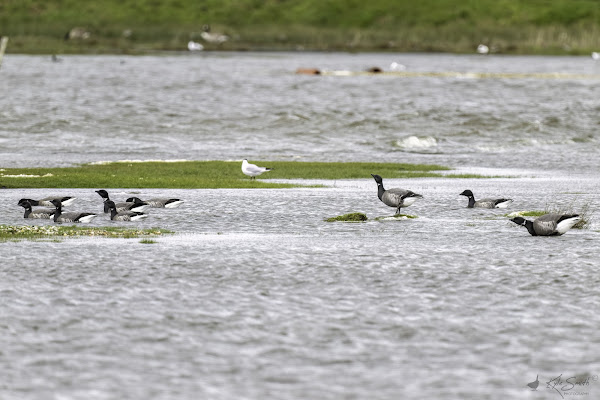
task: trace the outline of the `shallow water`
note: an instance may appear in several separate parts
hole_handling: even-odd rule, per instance
[[[598,210],[597,101],[591,94],[599,82],[591,80],[397,78],[393,77],[304,77],[291,73],[299,66],[358,70],[399,60],[417,70],[594,73],[595,66],[582,57],[481,57],[429,55],[246,54],[152,57],[63,57],[61,64],[42,57],[6,56],[0,75],[1,91],[13,97],[0,96],[0,166],[59,165],[115,159],[263,159],[419,161],[452,165],[464,170],[514,178],[383,180],[386,187],[406,187],[425,196],[405,211],[419,218],[397,221],[371,221],[394,213],[378,200],[373,179],[324,182],[325,188],[273,190],[199,190],[111,189],[112,199],[174,197],[186,200],[179,210],[151,209],[149,219],[137,223],[112,222],[102,214],[90,226],[160,227],[178,232],[144,245],[137,239],[74,239],[1,243],[0,394],[1,399],[111,399],[408,398],[475,399],[597,397],[600,392],[598,273],[598,223],[593,216],[589,229],[573,230],[558,238],[537,238],[507,220],[506,212],[560,207],[575,210]],[[56,193],[78,197],[71,210],[101,212],[101,199],[92,189],[30,190],[0,189],[0,224],[54,224],[49,221],[25,221],[17,199],[38,198]],[[469,210],[459,193],[470,187],[477,198],[501,196],[515,199],[509,210]],[[558,391],[547,388],[546,382],[559,375],[589,377],[589,385]],[[365,212],[371,220],[365,223],[326,223],[322,219],[353,211]],[[540,130],[531,129],[530,117],[550,117]],[[534,393],[525,386],[539,374],[540,386]],[[570,140],[579,134],[589,139]]]

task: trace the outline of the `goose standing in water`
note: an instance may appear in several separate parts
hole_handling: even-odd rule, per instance
[[[129,211],[125,211],[117,212],[116,206],[114,202],[109,200],[105,203],[108,207],[111,213],[110,219],[114,221],[135,221],[147,218],[148,216],[147,214],[140,212]]]
[[[460,195],[468,197],[468,208],[486,208],[490,209],[495,208],[507,208],[509,204],[513,202],[513,200],[504,198],[492,199],[487,198],[476,201],[473,194],[471,190],[464,190]]]
[[[171,198],[154,198],[147,200],[141,200],[137,197],[131,197],[126,200],[128,202],[134,202],[138,203],[141,202],[148,205],[153,208],[176,208],[180,206],[184,201],[179,199]]]
[[[377,183],[378,189],[378,198],[385,204],[391,207],[396,207],[396,214],[400,214],[400,209],[411,205],[418,199],[424,197],[421,195],[408,190],[399,188],[386,189],[384,188],[381,176],[377,175],[371,174]]]
[[[24,218],[35,219],[50,219],[54,214],[56,210],[48,208],[41,208],[33,210],[30,202],[26,200],[21,200],[17,205],[24,207],[25,211],[24,214]]]
[[[56,209],[53,218],[54,222],[65,222],[69,223],[76,222],[87,223],[92,221],[97,215],[97,214],[85,212],[72,212],[62,213],[62,205],[60,200],[53,200],[52,202]]]
[[[46,197],[42,199],[37,200],[29,199],[21,199],[18,203],[26,201],[29,202],[31,206],[41,206],[52,207],[55,205],[51,202],[54,200],[60,200],[63,206],[70,206],[76,199],[75,197],[63,196],[49,196],[51,197]]]
[[[117,212],[128,211],[142,212],[147,210],[150,206],[149,204],[139,201],[140,202],[130,201],[129,202],[129,198],[126,202],[114,203],[116,208]],[[102,189],[95,191],[103,198],[104,206],[104,213],[109,213],[110,211],[109,207],[108,207],[107,203],[110,199],[107,191]]]
[[[242,162],[242,167],[241,165],[242,172],[246,175],[251,177],[251,179],[256,179],[256,176],[260,175],[265,172],[273,170],[271,169],[273,168],[260,167],[254,164],[247,163],[249,162],[245,158]]]
[[[559,236],[564,234],[576,224],[581,221],[581,217],[577,214],[571,214],[569,215],[553,213],[549,213],[539,217],[533,221],[531,221],[521,217],[512,218],[511,221],[519,225],[525,226],[530,234],[533,236]]]

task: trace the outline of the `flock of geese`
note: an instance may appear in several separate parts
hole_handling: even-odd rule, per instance
[[[539,217],[532,221],[519,216],[509,219],[514,223],[525,227],[532,236],[558,236],[564,234],[576,224],[581,221],[581,217],[577,214],[548,213]],[[411,205],[422,196],[409,190],[398,188],[384,189],[382,178],[378,175],[372,175],[378,185],[378,196],[381,201],[388,206],[396,208],[396,213],[400,214],[400,209]],[[485,208],[489,209],[500,208],[507,208],[514,200],[506,198],[490,198],[475,200],[474,193],[470,190],[465,190],[459,194],[468,198],[468,208]]]
[[[18,205],[25,209],[24,218],[52,219],[56,222],[65,222],[69,223],[78,222],[87,223],[94,219],[99,214],[88,212],[63,212],[61,207],[71,205],[75,199],[74,197],[48,197],[40,200],[26,199],[19,200]],[[110,213],[110,219],[116,221],[135,221],[147,218],[146,210],[150,208],[177,208],[182,204],[183,200],[171,198],[157,198],[144,201],[137,197],[130,197],[124,202],[116,203],[110,199],[107,190],[95,190],[103,199],[104,213]],[[525,227],[532,236],[556,236],[564,234],[582,219],[578,214],[548,213],[532,221],[519,216],[511,219],[514,223]],[[410,190],[399,188],[384,189],[382,176],[371,174],[377,184],[377,190],[378,198],[386,205],[396,209],[396,214],[400,214],[401,209],[410,206],[423,196]],[[465,190],[459,194],[468,198],[467,208],[507,208],[514,200],[506,198],[488,198],[476,200],[471,190]],[[252,179],[273,169],[254,165],[243,159],[241,168],[243,173]],[[34,210],[32,206],[42,206],[54,208],[38,208]]]
[[[77,198],[68,196],[62,197],[57,197],[48,197],[37,200],[24,198],[19,200],[18,205],[25,209],[24,218],[39,219],[51,219],[57,223],[88,223],[98,216],[98,213],[73,211],[71,212],[63,212],[62,206],[69,207]],[[95,191],[103,198],[104,213],[110,214],[110,219],[114,221],[136,221],[144,219],[148,217],[146,211],[150,208],[178,208],[183,202],[183,200],[171,198],[155,198],[144,201],[136,197],[130,197],[124,202],[120,202],[116,203],[110,199],[107,191],[103,189]],[[33,206],[42,206],[42,208],[33,209]]]
[[[570,214],[550,213],[539,217],[533,221],[520,217],[515,217],[510,220],[518,225],[524,226],[532,236],[558,236],[564,234],[576,224],[581,221],[581,217],[577,214]],[[397,188],[385,189],[383,185],[383,180],[381,176],[375,174],[371,174],[377,184],[378,192],[378,197],[385,205],[396,208],[396,214],[400,214],[400,210],[411,205],[424,196],[407,189]],[[488,198],[476,200],[471,190],[465,190],[459,194],[468,198],[468,208],[485,208],[489,209],[500,208],[507,208],[514,200],[506,198]],[[271,168],[261,167],[249,163],[245,158],[242,163],[242,172],[253,179],[265,172],[272,170]]]

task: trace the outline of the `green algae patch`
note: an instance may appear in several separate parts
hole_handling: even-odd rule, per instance
[[[326,222],[363,222],[368,220],[368,218],[366,214],[358,212],[354,212],[356,213],[350,213],[338,216],[325,219]]]
[[[292,183],[272,182],[273,179],[283,180],[290,179],[315,180],[360,179],[372,179],[371,174],[380,174],[384,179],[403,178],[446,177],[439,172],[451,170],[441,165],[394,163],[378,163],[356,162],[348,163],[322,162],[273,161],[250,160],[249,162],[274,169],[264,173],[255,179],[251,179],[241,172],[241,161],[177,161],[173,162],[157,161],[126,161],[86,164],[72,167],[54,168],[12,168],[0,169],[0,187],[13,188],[168,188],[194,189],[215,188],[281,188],[302,187],[302,184]]]
[[[89,227],[67,226],[50,225],[38,226],[35,225],[31,226],[0,225],[0,242],[5,241],[33,240],[46,239],[54,240],[67,237],[94,237],[117,238],[144,238],[161,236],[167,234],[172,234],[175,232],[159,228],[140,229],[117,227]]]
[[[395,214],[397,215],[389,216],[382,216],[374,218],[375,221],[389,221],[398,220],[415,219],[419,217],[415,215],[403,214]]]
[[[548,211],[543,211],[533,210],[531,211],[517,211],[505,214],[503,215],[506,217],[512,218],[520,216],[523,217],[538,217],[544,215],[548,213]]]

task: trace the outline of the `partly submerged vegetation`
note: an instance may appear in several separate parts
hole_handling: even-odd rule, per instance
[[[325,221],[328,222],[363,222],[369,220],[366,214],[359,212],[355,212],[334,217],[326,218]],[[414,215],[402,214],[397,214],[392,216],[383,216],[377,217],[372,220],[377,221],[384,221],[397,220],[414,219],[418,217]]]
[[[188,40],[201,42],[206,49],[241,50],[316,50],[473,52],[479,43],[485,43],[493,52],[504,53],[586,54],[597,49],[600,38],[600,9],[596,0],[485,0],[473,1],[451,0],[375,0],[360,3],[350,0],[305,0],[269,1],[210,0],[202,1],[178,0],[144,0],[130,1],[108,0],[85,1],[75,0],[23,0],[0,2],[0,34],[11,36],[8,52],[53,54],[68,53],[145,53],[158,50],[187,50]],[[225,33],[226,40],[212,42],[201,37],[205,23],[211,25],[211,32]],[[74,27],[80,27],[86,35],[65,41],[65,34]]]
[[[80,237],[84,236],[93,237],[120,238],[127,238],[154,237],[174,233],[171,231],[158,228],[142,229],[118,227],[87,227],[69,226],[47,225],[22,225],[18,226],[10,225],[0,225],[0,241],[28,240],[43,239],[50,239],[54,240],[67,237]]]
[[[213,161],[183,161],[181,162],[119,162],[100,164],[87,164],[75,167],[59,168],[28,168],[0,169],[0,187],[13,188],[187,188],[191,189],[204,188],[283,188],[296,187],[301,185],[291,183],[271,182],[272,179],[285,179],[326,180],[371,178],[371,173],[376,173],[386,178],[452,177],[453,175],[439,173],[450,169],[439,165],[392,163],[359,163],[268,161],[261,161],[260,164],[274,169],[265,173],[255,180],[251,180],[241,172],[241,162]]]
[[[328,222],[363,222],[367,220],[368,219],[366,214],[359,212],[355,212],[353,213],[349,213],[334,217],[326,218],[325,221]]]

